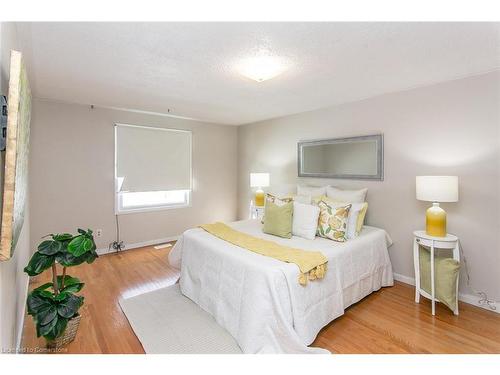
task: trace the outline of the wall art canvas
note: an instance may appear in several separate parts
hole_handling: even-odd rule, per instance
[[[17,244],[24,222],[28,188],[28,161],[30,126],[31,110],[31,93],[27,74],[21,53],[17,51],[11,51],[10,74],[9,83],[7,128],[5,153],[2,158],[5,164],[3,170],[3,187],[0,244],[0,260],[4,261],[10,259]]]

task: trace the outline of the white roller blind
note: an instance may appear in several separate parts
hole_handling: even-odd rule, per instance
[[[124,177],[121,191],[141,192],[154,191],[191,190],[191,132],[169,129],[137,126],[117,124],[115,128],[116,144],[116,178]]]

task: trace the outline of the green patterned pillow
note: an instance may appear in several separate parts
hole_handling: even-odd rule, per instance
[[[351,204],[339,206],[332,205],[320,200],[318,204],[320,211],[317,233],[318,236],[330,239],[335,241],[342,242],[346,241],[348,217]]]

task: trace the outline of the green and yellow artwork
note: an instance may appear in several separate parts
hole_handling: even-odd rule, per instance
[[[3,185],[0,244],[0,262],[10,259],[17,244],[24,222],[25,211],[27,198],[29,137],[30,133],[31,103],[31,93],[28,79],[21,52],[11,50],[11,56],[8,101],[7,131],[6,148],[5,153],[2,157]]]

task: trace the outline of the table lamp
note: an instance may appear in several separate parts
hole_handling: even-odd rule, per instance
[[[269,177],[269,173],[250,173],[250,187],[256,187],[257,189],[255,193],[255,206],[264,206],[264,191],[261,189],[264,187],[268,187],[270,179]]]
[[[426,234],[438,237],[444,237],[447,235],[446,224],[446,212],[439,206],[439,202],[458,202],[458,176],[416,176],[416,200],[433,202],[433,204],[426,212]]]

